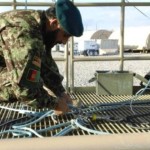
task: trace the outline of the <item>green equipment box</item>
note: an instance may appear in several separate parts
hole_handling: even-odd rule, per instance
[[[133,93],[133,73],[128,71],[96,71],[95,75],[96,79],[96,94],[101,95],[132,95]]]

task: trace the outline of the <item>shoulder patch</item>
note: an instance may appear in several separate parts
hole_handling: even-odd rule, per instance
[[[31,81],[32,82],[39,82],[40,76],[40,71],[33,69],[30,68],[27,75],[27,80]]]
[[[33,58],[32,64],[33,64],[38,67],[41,68],[41,59],[39,57],[35,56]]]

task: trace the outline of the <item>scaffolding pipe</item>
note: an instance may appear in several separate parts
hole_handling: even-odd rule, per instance
[[[123,59],[124,55],[123,52],[124,54],[124,22],[125,16],[124,18],[125,10],[125,2],[126,1],[122,0],[121,12],[120,21],[120,55],[121,59],[120,64],[120,70],[123,71],[124,63]]]
[[[107,6],[112,7],[121,6],[121,2],[110,2],[108,3],[109,2],[104,3],[106,2],[95,3],[97,2],[93,3],[76,3],[75,1],[75,5],[81,7],[92,7]],[[125,6],[150,6],[150,2],[127,2],[126,1]],[[54,4],[50,2],[28,2],[28,6],[47,6],[45,7],[50,6]],[[0,2],[0,6],[12,6],[13,3],[17,6],[25,6],[25,3],[23,2],[15,2],[15,3],[13,2]]]
[[[74,60],[73,62],[74,56],[74,49],[73,42],[74,44],[74,40],[73,36],[70,40],[70,92],[73,92],[74,90]]]
[[[121,57],[119,56],[101,56],[97,57],[93,56],[94,57],[90,56],[92,57],[79,57],[77,56],[74,58],[73,59],[74,62],[83,61],[117,61],[121,60]],[[132,61],[137,60],[150,60],[150,56],[128,56],[130,57],[126,56],[122,59],[125,61],[130,61],[134,60]],[[65,61],[65,58],[61,58],[55,57],[55,59],[54,57],[55,61]]]
[[[0,143],[1,149],[4,150],[51,150],[49,149],[56,150],[149,150],[150,148],[150,134],[148,133],[144,133],[138,134],[140,133],[133,133],[135,134],[128,133],[130,134],[117,134],[105,135],[101,135],[73,136],[69,136],[45,138],[31,138],[13,139],[1,140]]]
[[[27,2],[28,4],[27,0],[25,0],[25,8],[27,11],[27,4],[28,6]]]
[[[68,93],[69,91],[69,87],[68,83],[69,83],[68,75],[69,69],[68,70],[69,66],[68,68],[69,63],[68,59],[69,61],[68,56],[68,42],[65,46],[65,53],[64,57],[65,65],[65,75],[64,75],[66,80],[65,84],[66,82],[66,84],[65,88]]]

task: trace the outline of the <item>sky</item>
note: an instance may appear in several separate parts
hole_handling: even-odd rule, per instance
[[[104,29],[113,30],[120,27],[120,17],[121,13],[120,7],[92,7],[88,8],[80,8],[81,11],[84,24],[86,30],[99,29]],[[125,10],[125,27],[140,26],[150,26],[150,6],[148,7],[127,7]]]
[[[111,30],[115,30],[120,28],[120,19],[121,11],[120,7],[79,7],[82,17],[85,31],[94,30],[104,29]],[[144,26],[150,26],[150,6],[145,6],[147,7],[126,7],[125,12],[125,27]],[[122,0],[92,0],[92,2],[119,2]],[[13,7],[8,7],[0,6],[0,12],[1,12],[13,9],[11,8]],[[149,0],[129,0],[127,1],[134,2],[150,2]],[[47,2],[47,0],[29,0],[27,1],[34,2]],[[37,7],[36,7],[28,7],[28,9],[47,9],[42,7],[41,8]],[[84,2],[91,2],[91,0],[82,0]],[[18,0],[18,2],[23,2],[28,0]],[[8,2],[13,1],[11,0],[2,0]],[[81,2],[81,0],[74,0],[76,2]],[[19,7],[19,9],[25,9],[25,7]]]

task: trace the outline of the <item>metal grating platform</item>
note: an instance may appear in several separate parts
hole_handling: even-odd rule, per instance
[[[88,123],[86,125],[87,128],[97,131],[106,132],[111,134],[128,133],[138,133],[149,132],[150,126],[150,95],[142,95],[132,101],[132,108],[130,102],[129,105],[123,105],[119,107],[114,109],[97,111],[95,114],[101,117],[100,119],[94,121],[90,119],[88,119]],[[133,96],[99,96],[92,92],[78,92],[76,93],[72,93],[70,94],[72,98],[81,100],[82,101],[84,106],[89,106],[97,104],[103,104],[102,108],[106,108],[104,104],[112,104],[127,101],[131,101],[133,98]],[[10,110],[2,109],[1,107],[0,112],[0,131],[3,132],[12,129],[12,125],[23,122],[29,120],[28,116],[24,114],[21,114],[17,112]],[[38,130],[47,128],[48,127],[53,126],[57,124],[64,123],[71,120],[77,117],[71,114],[67,114],[67,115],[57,117],[56,119],[57,123],[50,117],[46,117],[40,121],[30,126],[29,127],[34,130]],[[85,135],[89,135],[94,134],[89,132],[88,132],[80,128],[76,129],[73,129],[68,133],[65,136],[71,135],[76,136]],[[53,130],[47,131],[40,133],[42,136],[47,137],[51,137],[55,135],[65,128],[66,127],[62,127]],[[10,108],[23,109],[23,105],[19,103],[14,103],[10,104],[2,104],[0,105],[8,107]],[[19,138],[21,137],[14,136],[11,132],[9,133],[0,134],[0,138],[3,139]],[[36,111],[32,109],[26,108],[27,110]],[[35,110],[37,111],[46,111],[44,110]],[[32,137],[36,137],[34,134]],[[136,102],[140,102],[141,103],[136,103]],[[139,115],[138,117],[135,115]],[[111,117],[111,119],[109,118],[107,117]]]

